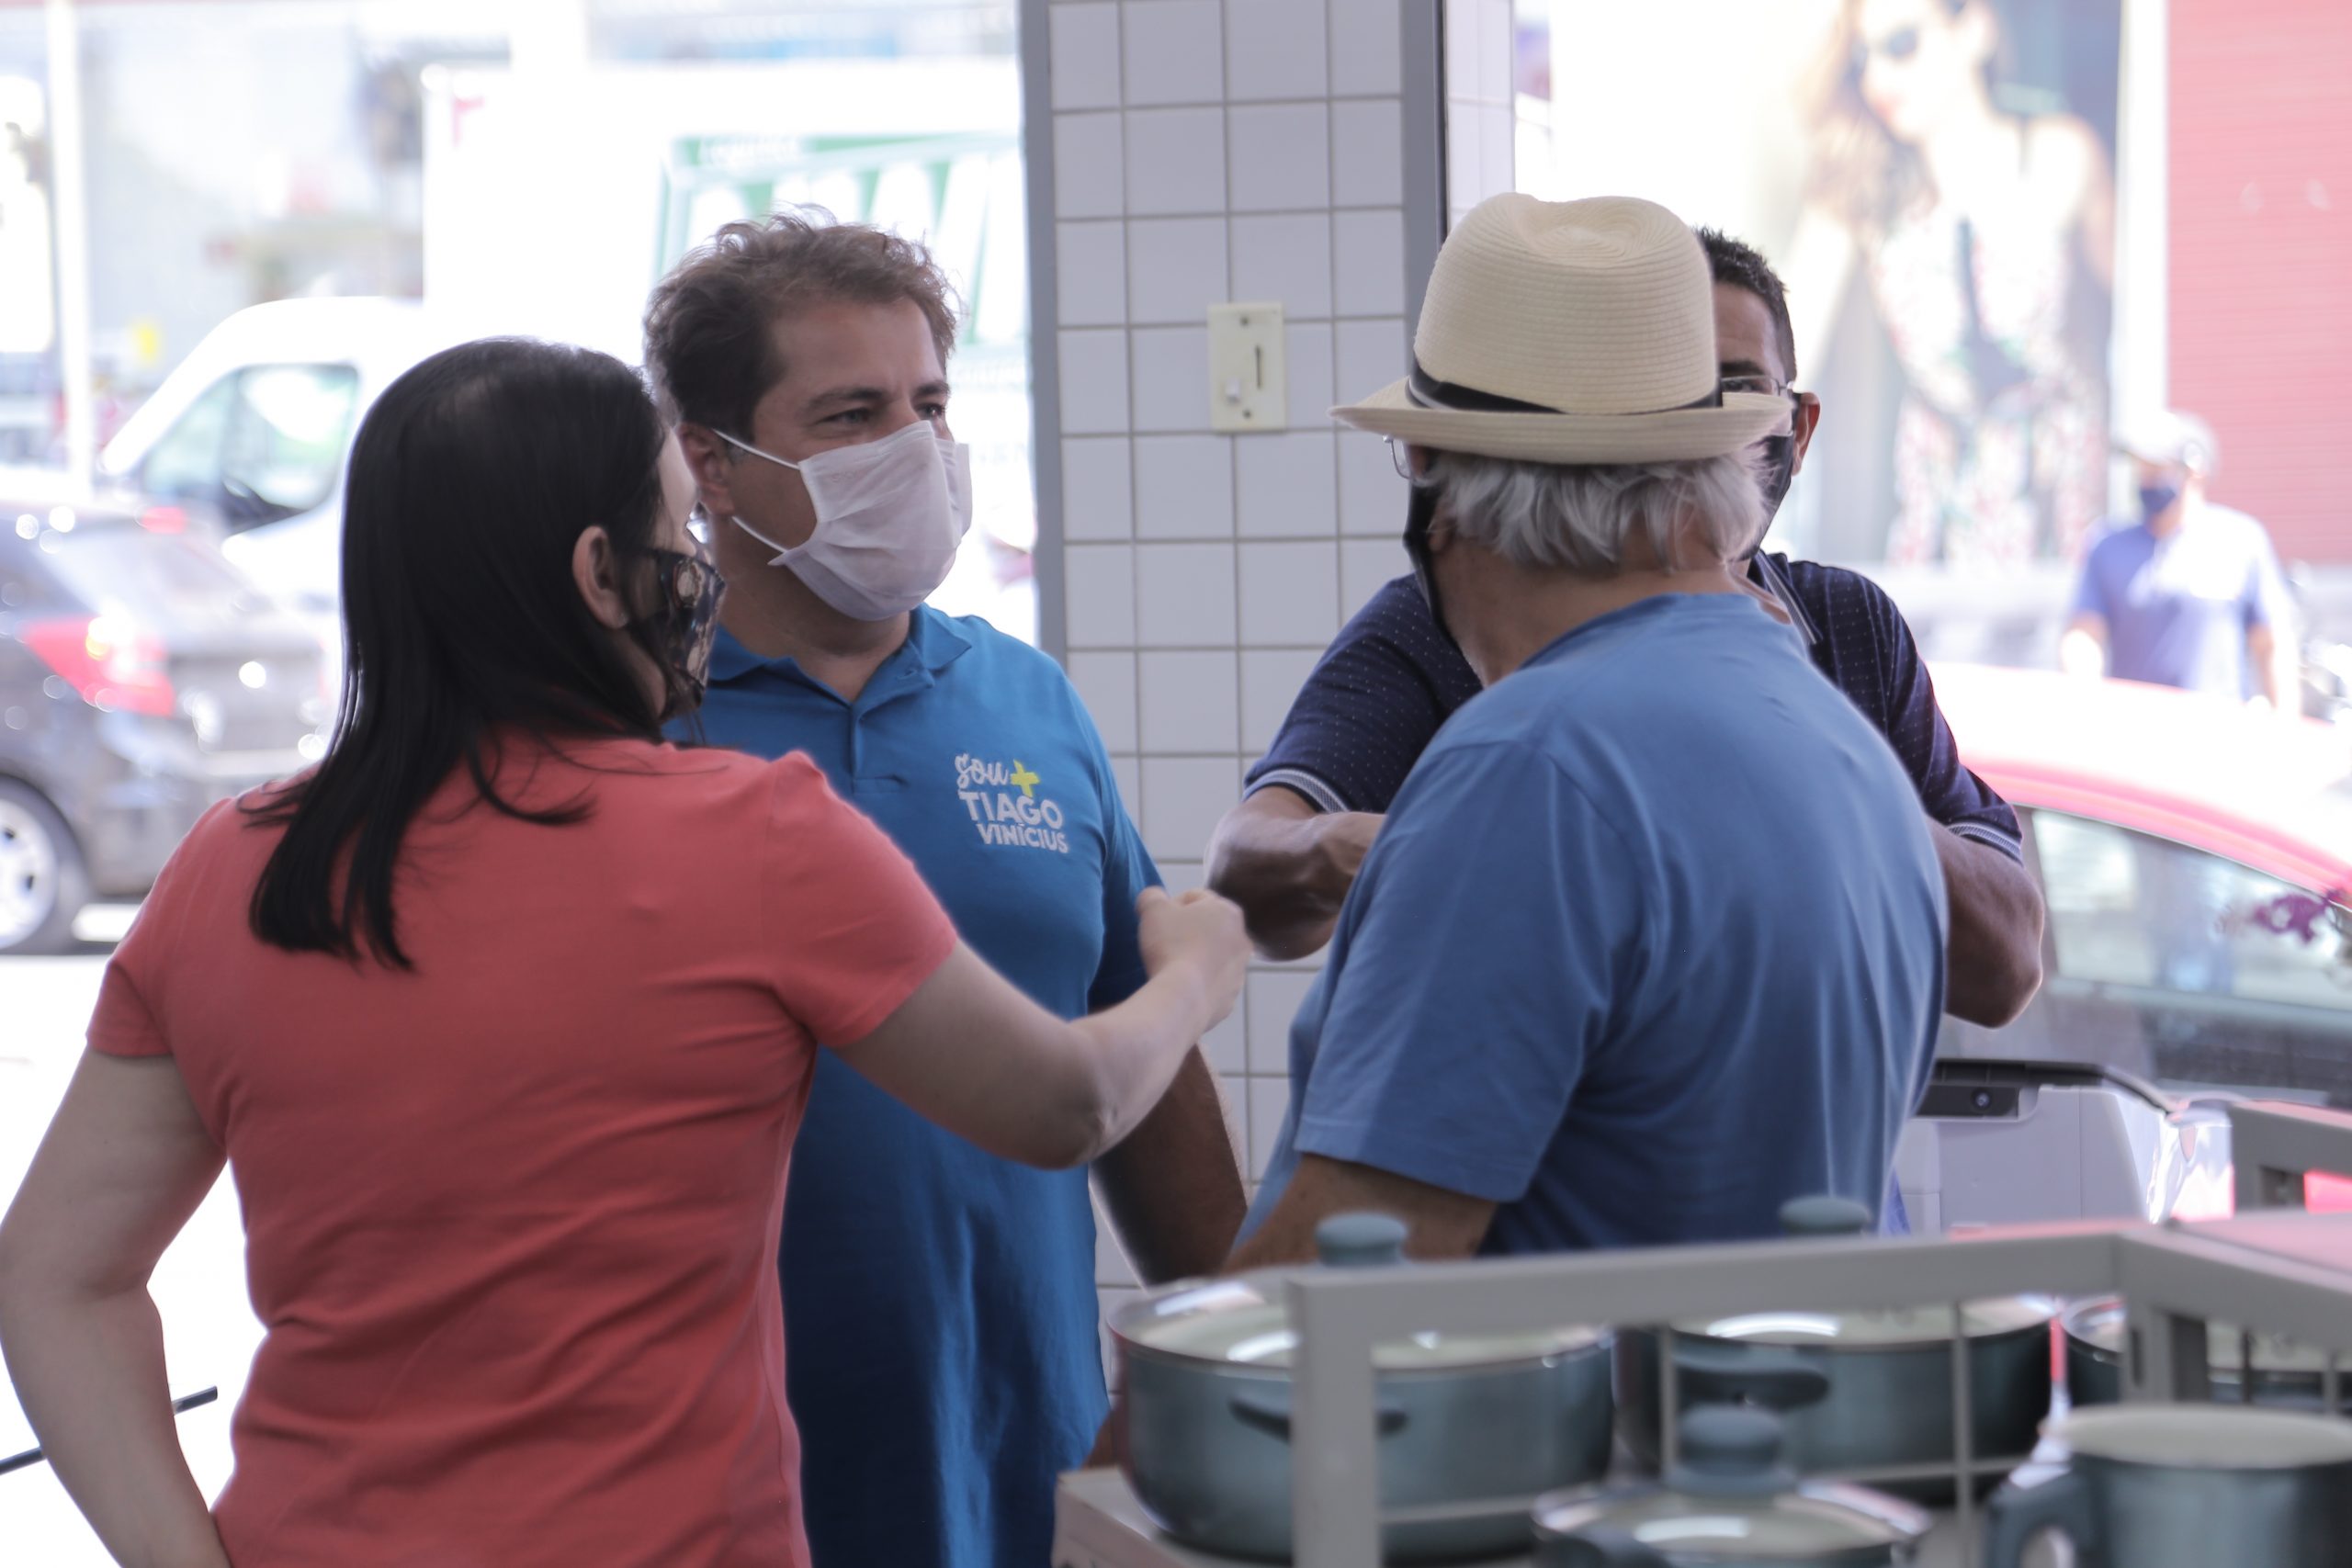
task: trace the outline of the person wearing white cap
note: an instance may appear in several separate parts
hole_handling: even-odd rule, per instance
[[[2209,425],[2193,415],[2169,411],[2127,427],[2116,445],[2135,465],[2141,518],[2116,525],[2095,543],[2086,557],[2061,649],[2062,665],[2074,673],[2176,686],[2243,701],[2257,695],[2280,713],[2297,713],[2300,681],[2290,600],[2272,544],[2256,518],[2207,500],[2207,487],[2218,469],[2218,444]]]
[[[1900,1128],[1924,1087],[1944,988],[1946,897],[1929,827],[1888,744],[1811,665],[1783,611],[1742,574],[1767,516],[1750,444],[1786,429],[1788,400],[1721,387],[1709,266],[1694,234],[1666,209],[1625,197],[1553,204],[1513,194],[1482,203],[1448,240],[1432,272],[1408,378],[1335,413],[1409,447],[1415,491],[1406,541],[1434,612],[1486,683],[1420,756],[1342,906],[1328,963],[1292,1030],[1290,1110],[1232,1267],[1310,1258],[1315,1224],[1335,1212],[1372,1207],[1406,1217],[1419,1256],[1529,1252],[1770,1235],[1786,1198],[1823,1191],[1881,1206]]]

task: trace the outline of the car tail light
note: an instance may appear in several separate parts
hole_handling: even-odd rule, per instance
[[[86,701],[98,707],[170,717],[176,710],[175,694],[167,672],[168,653],[158,639],[113,617],[104,616],[45,620],[20,626],[17,637]]]
[[[175,505],[153,505],[141,512],[138,520],[141,527],[149,532],[163,535],[178,535],[186,532],[188,520],[186,510]]]

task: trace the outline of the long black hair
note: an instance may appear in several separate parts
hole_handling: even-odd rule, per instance
[[[650,547],[658,525],[663,425],[639,376],[613,357],[577,347],[518,339],[484,339],[443,351],[413,367],[389,387],[363,421],[351,454],[344,521],[342,589],[348,665],[334,742],[318,769],[250,807],[256,822],[285,827],[251,897],[250,924],[260,940],[291,951],[316,951],[413,967],[397,939],[392,895],[397,855],[412,818],[462,762],[486,804],[510,816],[548,824],[579,819],[580,803],[531,812],[501,796],[493,785],[498,740],[510,734],[545,746],[563,736],[661,738],[661,713],[609,630],[593,616],[574,583],[571,560],[582,530],[601,525],[625,560]]]

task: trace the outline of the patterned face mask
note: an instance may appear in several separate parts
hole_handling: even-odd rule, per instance
[[[661,717],[665,721],[698,708],[704,696],[726,582],[710,558],[707,546],[696,539],[692,554],[651,547],[638,552],[656,564],[657,607],[631,625],[637,638],[664,670],[669,695]]]

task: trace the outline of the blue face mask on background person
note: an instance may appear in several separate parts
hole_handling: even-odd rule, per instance
[[[2184,489],[2180,483],[2169,480],[2162,483],[2139,486],[2138,494],[2143,521],[2152,522],[2174,505],[2181,497]]]

